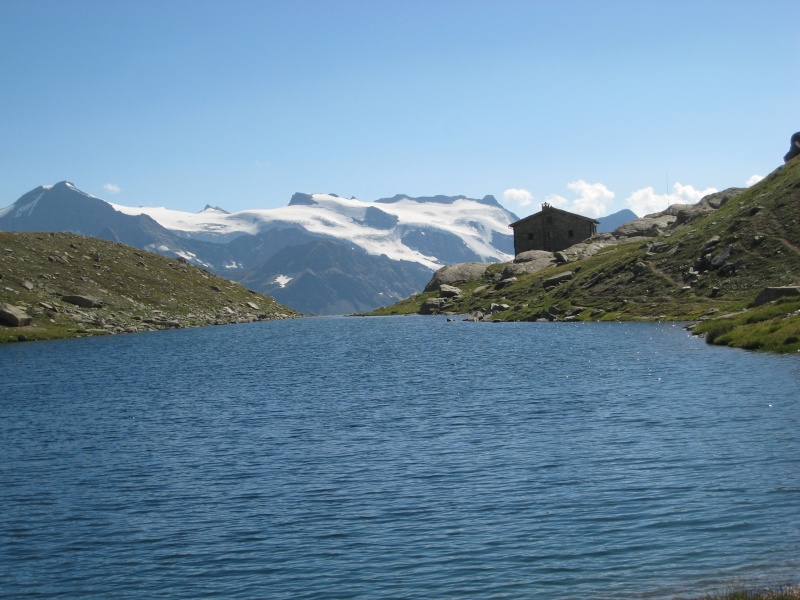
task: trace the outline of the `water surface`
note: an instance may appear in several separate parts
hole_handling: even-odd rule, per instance
[[[674,324],[473,324],[434,318],[321,318],[42,343],[0,346],[0,595],[7,597],[280,598],[431,597],[657,598],[725,586],[737,580],[768,583],[797,576],[800,565],[800,360],[707,346]]]

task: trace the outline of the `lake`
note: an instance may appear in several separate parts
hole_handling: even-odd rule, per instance
[[[709,346],[672,323],[468,323],[437,317],[357,318],[330,317],[0,346],[0,596],[11,598],[388,598],[663,598],[722,588],[739,581],[760,585],[799,578],[800,551],[800,357],[766,355]]]

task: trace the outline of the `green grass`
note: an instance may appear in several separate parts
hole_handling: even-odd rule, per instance
[[[740,313],[700,322],[694,329],[694,333],[705,336],[707,342],[711,344],[779,353],[800,353],[800,299],[793,298],[750,309]]]

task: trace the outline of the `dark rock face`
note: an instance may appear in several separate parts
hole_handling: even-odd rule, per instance
[[[301,205],[312,206],[316,204],[311,194],[304,193],[298,192],[294,194],[290,200],[289,206]]]
[[[796,132],[791,136],[790,143],[790,149],[788,153],[784,156],[785,163],[800,155],[800,132]]]
[[[389,230],[395,227],[399,220],[397,216],[385,212],[375,207],[368,207],[365,212],[364,220],[361,222],[365,225],[376,229],[385,230]]]

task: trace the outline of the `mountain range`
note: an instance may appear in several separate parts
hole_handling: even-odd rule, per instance
[[[56,184],[36,187],[0,212],[0,230],[70,232],[97,237],[180,258],[209,271],[240,282],[306,314],[341,314],[365,311],[397,301],[422,288],[435,270],[446,264],[471,261],[494,262],[509,260],[513,252],[513,238],[508,225],[518,219],[490,196],[479,199],[456,196],[411,197],[400,195],[371,202],[342,198],[334,194],[295,193],[286,207],[230,213],[220,208],[208,206],[197,214],[160,207],[131,207],[114,204],[80,190],[70,182],[63,181]]]
[[[423,288],[435,270],[445,265],[467,262],[501,262],[513,259],[513,235],[508,225],[519,218],[499,204],[491,194],[479,199],[457,196],[410,197],[402,194],[369,202],[327,194],[295,193],[285,207],[229,212],[217,206],[207,206],[197,214],[160,207],[132,207],[114,204],[80,190],[68,181],[36,187],[0,212],[0,230],[64,232],[78,233],[113,241],[181,259],[243,284],[305,314],[343,314],[367,311],[396,302]],[[600,231],[637,216],[627,210],[600,220]]]

